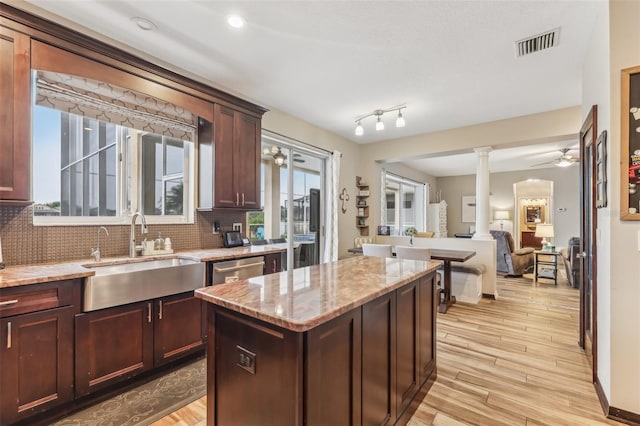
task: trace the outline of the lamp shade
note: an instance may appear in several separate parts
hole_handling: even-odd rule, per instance
[[[510,219],[510,211],[506,210],[496,210],[494,213],[494,219],[497,220],[506,220]]]
[[[554,228],[552,224],[539,224],[536,226],[535,237],[549,238],[554,237]]]

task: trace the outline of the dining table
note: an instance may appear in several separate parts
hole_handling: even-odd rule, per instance
[[[449,307],[456,303],[456,298],[451,293],[451,278],[452,262],[464,262],[470,259],[476,255],[476,251],[466,250],[442,249],[430,249],[431,259],[443,261],[443,284],[440,296],[438,312],[442,313],[446,313]],[[362,247],[348,248],[348,252],[356,254],[362,254]],[[395,257],[394,247],[392,247],[392,251]]]

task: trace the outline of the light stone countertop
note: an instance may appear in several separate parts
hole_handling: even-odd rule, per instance
[[[418,278],[436,270],[443,263],[439,261],[421,261],[363,256],[359,256],[329,263],[321,264],[235,282],[207,287],[196,290],[196,296],[208,302],[295,332],[306,331],[394,290]]]
[[[139,262],[157,259],[178,258],[185,258],[197,260],[203,262],[224,260],[263,255],[274,253],[279,253],[286,249],[282,244],[275,245],[253,246],[229,248],[219,248],[191,250],[164,255],[152,256],[139,256],[135,258],[122,257],[104,258],[99,262],[88,259],[66,262],[20,266],[13,266],[0,270],[0,289],[5,288],[63,280],[89,277],[95,274],[90,266],[103,266],[134,262]]]

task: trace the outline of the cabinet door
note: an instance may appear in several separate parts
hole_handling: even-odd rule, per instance
[[[362,320],[361,309],[357,308],[337,318],[310,330],[306,340],[305,390],[304,394],[305,414],[304,424],[311,426],[316,425],[362,425],[362,399],[362,371],[361,367],[362,345]]]
[[[76,329],[76,396],[82,396],[136,375],[152,368],[153,364],[153,304],[148,301],[76,315],[75,321]]]
[[[236,184],[236,190],[240,195],[240,207],[250,209],[260,209],[260,169],[261,157],[260,148],[261,120],[255,117],[239,112],[235,112],[234,129],[234,142],[236,149],[236,156],[234,159],[234,180]]]
[[[192,292],[155,300],[156,309],[154,323],[154,363],[156,367],[204,348],[205,324],[204,306],[202,300],[194,296]]]
[[[265,255],[264,275],[280,272],[282,268],[281,269],[282,257],[283,253],[273,253]]]
[[[30,140],[30,40],[28,36],[0,26],[0,100],[0,150],[0,200],[25,201],[30,200]]]
[[[396,374],[397,405],[397,416],[400,417],[418,390],[419,373],[418,368],[418,359],[419,355],[418,348],[418,280],[397,290],[396,295],[397,299]]]
[[[396,345],[396,298],[394,292],[363,305],[362,313],[362,424],[369,425],[377,425],[394,424],[396,417],[396,402],[395,381],[396,371],[395,367],[396,357],[395,349]]]
[[[0,321],[0,403],[0,424],[8,424],[73,399],[73,307],[65,307],[5,318]]]
[[[214,160],[214,207],[237,207],[240,202],[240,195],[235,186],[234,179],[234,118],[235,110],[216,104],[214,107]]]
[[[419,351],[420,355],[419,362],[420,384],[422,384],[431,374],[435,366],[435,339],[436,333],[435,329],[436,317],[435,303],[436,305],[435,294],[436,288],[435,279],[435,275],[432,274],[420,279],[419,284]]]

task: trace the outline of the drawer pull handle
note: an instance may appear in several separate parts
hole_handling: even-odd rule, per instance
[[[242,193],[242,206],[246,205],[245,204],[245,195],[246,194]]]
[[[239,193],[236,193],[236,205],[239,205]]]
[[[162,320],[163,312],[163,304],[161,300],[159,302],[159,320]]]
[[[7,326],[7,349],[10,349],[12,345],[12,323],[8,321]]]
[[[222,268],[214,267],[214,271],[217,272],[223,272],[234,271],[242,269],[244,269],[256,266],[264,266],[265,262],[256,262],[258,263],[253,263],[249,264],[230,267],[226,268]]]
[[[12,300],[8,300],[0,302],[0,306],[6,306],[18,303],[19,300],[18,299],[14,299]]]
[[[148,313],[147,317],[148,323],[151,323],[152,321],[152,304],[150,301],[148,304]]]

